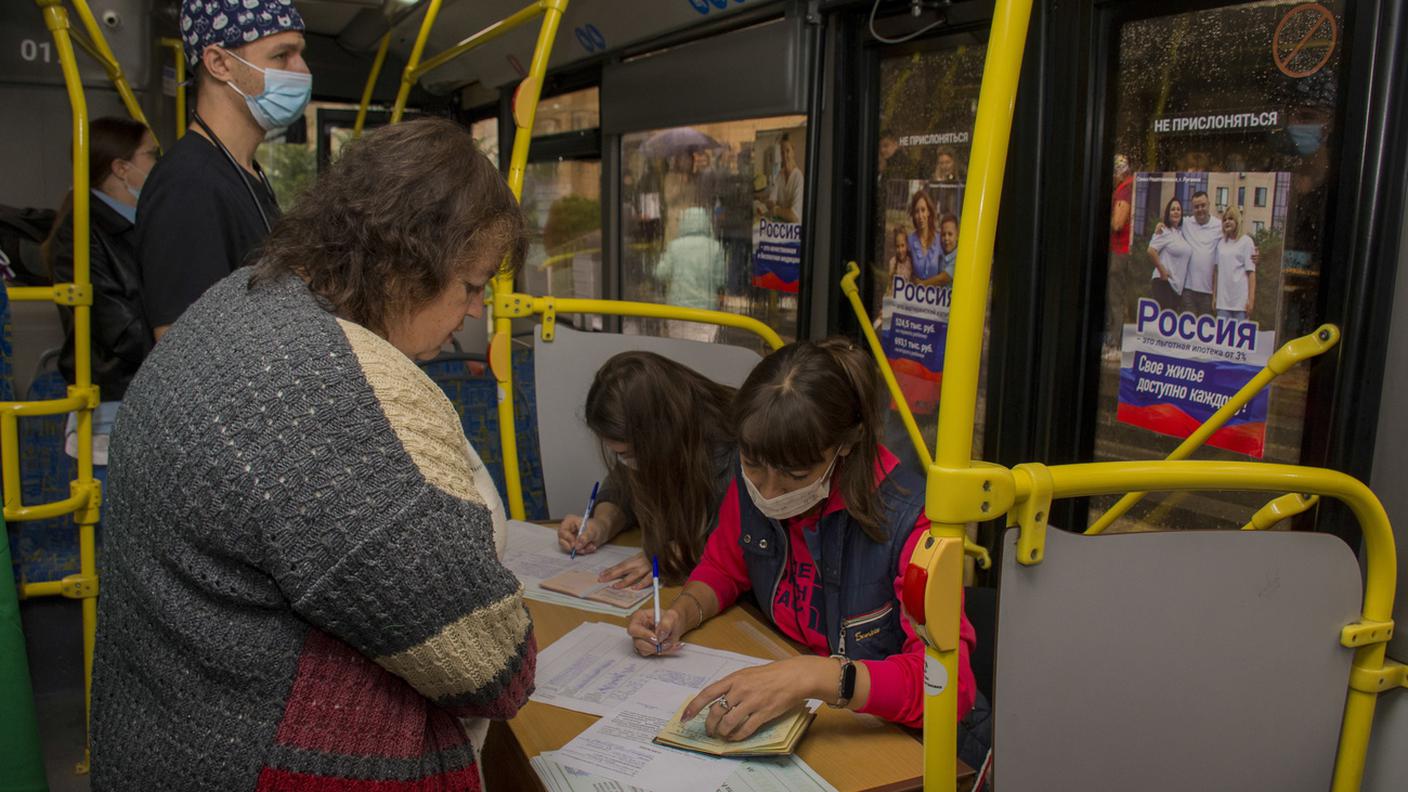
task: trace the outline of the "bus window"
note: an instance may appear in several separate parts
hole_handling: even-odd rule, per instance
[[[601,169],[599,137],[569,142],[569,149],[555,148],[551,157],[535,160],[532,148],[526,169],[521,203],[529,237],[529,250],[520,278],[520,288],[531,294],[563,297],[596,298],[604,297],[602,244]],[[542,99],[534,121],[535,146],[552,135],[557,140],[572,139],[572,134],[596,129],[599,125],[599,88],[593,87]],[[579,328],[602,329],[601,315],[562,317]]]
[[[774,328],[786,341],[796,338],[805,156],[805,116],[783,116],[668,128],[625,134],[622,141],[622,290],[624,299],[727,311],[756,318]],[[626,319],[622,331],[730,343],[766,350],[761,339],[745,331],[666,320]]]
[[[1337,108],[1341,100],[1343,2],[1303,3],[1277,0],[1129,21],[1117,30],[1118,53],[1109,97],[1115,102],[1110,147],[1114,175],[1097,215],[1110,221],[1105,328],[1094,449],[1098,460],[1158,458],[1166,454],[1261,368],[1278,345],[1315,329],[1321,274],[1333,277],[1322,242],[1328,213],[1327,186],[1334,177]],[[1299,463],[1307,406],[1308,372],[1304,366],[1293,368],[1213,436],[1199,457]],[[1241,525],[1263,499],[1254,495],[1204,493],[1149,497],[1111,529],[1229,528]],[[1111,497],[1091,500],[1092,519],[1109,507]]]

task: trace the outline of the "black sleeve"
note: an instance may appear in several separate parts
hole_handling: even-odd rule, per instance
[[[143,280],[143,301],[148,325],[153,328],[171,324],[210,287],[232,271],[231,253],[237,246],[228,219],[233,215],[213,186],[194,178],[181,178],[163,186],[162,190],[142,204],[138,225],[138,252]]]
[[[140,300],[133,300],[125,294],[123,287],[114,274],[120,263],[113,259],[120,254],[113,245],[104,241],[97,231],[90,229],[91,241],[90,264],[90,276],[93,292],[92,319],[92,333],[95,347],[110,350],[113,356],[135,365],[142,362],[153,346],[152,334],[144,318],[144,308]]]

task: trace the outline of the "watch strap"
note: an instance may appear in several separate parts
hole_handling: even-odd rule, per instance
[[[856,674],[856,669],[853,661],[845,655],[830,655],[841,663],[841,671],[838,683],[837,695],[835,702],[829,705],[835,708],[846,708],[854,694]]]

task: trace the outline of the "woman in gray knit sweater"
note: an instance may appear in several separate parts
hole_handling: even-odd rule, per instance
[[[484,718],[511,718],[532,690],[536,645],[517,579],[501,565],[503,508],[450,403],[412,360],[433,356],[467,317],[481,316],[485,286],[503,261],[518,266],[524,247],[521,213],[508,187],[465,130],[449,121],[425,119],[379,130],[354,143],[275,228],[256,267],[239,271],[210,289],[163,337],[128,389],[112,437],[92,715],[93,789],[256,790],[419,789],[479,789]]]

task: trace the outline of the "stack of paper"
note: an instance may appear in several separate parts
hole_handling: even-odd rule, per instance
[[[696,690],[653,680],[642,685],[613,710],[545,760],[535,764],[541,774],[552,776],[557,783],[584,784],[589,791],[642,789],[648,792],[743,792],[747,790],[825,790],[831,788],[800,761],[792,757],[757,759],[732,759],[708,757],[652,744],[653,737],[667,725],[679,705],[693,696]]]
[[[728,741],[709,736],[706,731],[707,707],[689,721],[682,721],[684,706],[680,707],[674,716],[655,739],[655,743],[716,756],[735,757],[788,755],[793,753],[814,716],[814,708],[799,704],[796,708],[764,725],[744,740]]]
[[[836,792],[835,788],[818,775],[800,757],[782,757],[749,759],[734,763],[734,770],[717,788],[717,792]],[[557,759],[557,752],[545,752],[529,760],[548,792],[650,792],[640,787],[626,784],[561,764]]]
[[[566,572],[589,573],[593,578],[602,571],[637,554],[638,550],[614,545],[604,545],[592,554],[580,554],[574,559],[559,549],[555,529],[511,519],[507,523],[507,548],[502,562],[523,584],[525,597],[589,611],[620,616],[629,616],[633,610],[616,602],[595,601],[542,589],[542,582]]]
[[[666,656],[642,657],[636,654],[624,627],[598,622],[586,622],[539,652],[537,661],[536,688],[532,700],[602,717],[620,706],[640,685],[651,680],[667,682],[687,689],[690,696],[669,703],[668,720],[681,703],[709,684],[737,670],[766,662],[759,658],[688,644]]]
[[[543,590],[557,593],[597,603],[624,608],[633,608],[653,593],[651,589],[639,590],[628,588],[616,588],[613,582],[598,582],[598,573],[584,570],[570,570],[544,580],[539,584]]]

